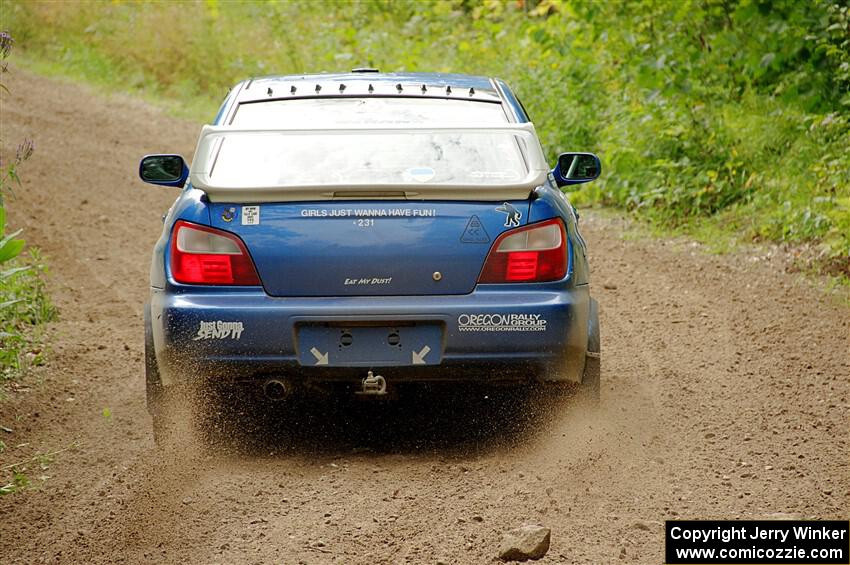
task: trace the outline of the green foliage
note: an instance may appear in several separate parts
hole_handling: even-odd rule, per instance
[[[0,272],[0,382],[17,377],[30,367],[41,365],[44,361],[42,325],[56,317],[56,312],[45,290],[45,278],[47,270],[37,250],[31,247],[28,253],[5,264]]]
[[[0,485],[0,496],[14,493],[31,487],[31,481],[26,474],[25,471],[14,470],[10,481],[3,485]]]
[[[574,200],[622,207],[660,227],[705,231],[708,224],[744,239],[814,244],[825,267],[850,272],[850,156],[850,9],[846,0],[648,0],[627,2],[579,0],[396,0],[257,2],[109,3],[7,2],[4,17],[37,68],[81,78],[101,85],[180,102],[185,113],[208,119],[229,87],[246,76],[344,70],[357,66],[374,66],[386,71],[422,70],[475,73],[504,77],[514,86],[537,125],[543,143],[553,158],[561,150],[589,150],[599,152],[606,172],[601,180],[579,189]]]
[[[67,447],[46,453],[38,452],[25,460],[0,467],[0,474],[9,476],[4,484],[0,483],[0,496],[16,493],[39,486],[51,478],[47,473],[56,456],[67,451],[76,450],[79,446],[78,442],[74,441]],[[39,483],[35,483],[30,477],[32,473],[39,473],[37,477]],[[24,447],[25,444],[17,447]]]
[[[26,140],[17,146],[15,158],[10,163],[4,163],[0,159],[0,208],[4,207],[6,194],[13,194],[13,185],[21,186],[21,181],[17,171],[19,166],[31,156],[34,151],[34,142],[31,140]]]
[[[26,242],[20,239],[16,239],[18,235],[23,231],[21,229],[7,235],[5,230],[6,224],[6,214],[5,209],[0,203],[0,265],[14,258],[20,254]]]
[[[0,160],[0,384],[19,375],[28,367],[43,364],[43,350],[40,344],[40,326],[55,317],[55,311],[46,294],[43,276],[48,272],[37,249],[31,248],[28,256],[21,256],[26,242],[19,238],[22,229],[6,234],[6,212],[4,195],[12,193],[12,184],[21,185],[17,171],[19,166],[33,154],[34,143],[28,140],[18,145],[14,159],[6,163]],[[9,33],[0,32],[0,76],[7,71],[6,61],[11,51],[12,39]]]

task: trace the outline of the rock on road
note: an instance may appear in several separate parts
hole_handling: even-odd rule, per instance
[[[174,119],[144,103],[37,76],[12,67],[2,99],[3,155],[26,137],[36,140],[36,154],[19,170],[25,184],[9,202],[11,225],[23,227],[28,242],[41,247],[51,266],[50,287],[61,317],[51,326],[49,364],[0,405],[0,423],[14,429],[0,437],[9,448],[0,455],[0,466],[77,443],[78,447],[55,455],[38,488],[0,498],[0,562],[11,564],[64,563],[486,563],[496,561],[502,533],[528,522],[551,528],[551,547],[540,563],[661,563],[665,518],[757,518],[779,512],[845,520],[850,503],[850,360],[850,309],[838,298],[786,271],[782,253],[711,256],[684,242],[622,236],[629,223],[593,213],[583,213],[582,225],[589,244],[595,294],[601,305],[603,350],[602,403],[595,411],[568,400],[553,401],[535,392],[470,412],[450,398],[435,408],[412,405],[377,411],[318,412],[294,441],[277,441],[274,435],[250,455],[203,452],[190,444],[160,451],[154,447],[144,401],[142,358],[142,306],[146,296],[151,247],[161,228],[161,215],[176,197],[172,190],[144,185],[135,177],[140,155],[171,150],[191,157],[200,124]]]

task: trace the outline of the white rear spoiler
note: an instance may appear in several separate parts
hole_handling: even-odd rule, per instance
[[[537,187],[545,183],[549,169],[532,123],[490,125],[403,125],[389,124],[347,126],[311,129],[263,129],[205,125],[202,129],[190,171],[190,181],[193,187],[205,191],[211,201],[252,203],[282,201],[387,198],[422,200],[497,200],[524,199]],[[309,163],[303,163],[303,168],[316,171],[309,182],[287,179],[276,181],[252,182],[249,174],[237,179],[216,179],[215,168],[223,140],[247,136],[261,136],[269,138],[300,136],[328,136],[328,152],[345,149],[332,147],[343,135],[401,135],[477,134],[510,135],[516,140],[524,164],[523,171],[494,172],[476,171],[477,178],[471,180],[430,182],[419,178],[395,179],[391,182],[362,178],[351,183],[348,179],[339,179],[340,175]]]

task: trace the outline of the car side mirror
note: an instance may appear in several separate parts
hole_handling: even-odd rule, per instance
[[[140,163],[139,170],[139,176],[144,182],[157,185],[166,186],[183,187],[189,175],[189,168],[182,156],[171,154],[156,154],[143,157]]]
[[[558,186],[561,187],[589,182],[594,180],[600,176],[601,172],[601,163],[599,158],[595,154],[587,153],[569,152],[571,153],[563,153],[559,156],[557,166],[551,171],[554,177]]]

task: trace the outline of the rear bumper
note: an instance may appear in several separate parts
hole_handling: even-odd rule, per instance
[[[466,296],[436,296],[325,298],[273,298],[259,289],[213,290],[174,293],[154,288],[151,297],[151,319],[157,360],[164,385],[189,381],[199,377],[219,379],[247,379],[281,374],[296,380],[348,380],[362,378],[368,369],[380,367],[388,380],[420,381],[443,380],[499,381],[529,379],[580,381],[587,341],[589,290],[587,286],[548,290],[507,290],[502,286],[480,287]],[[413,362],[371,361],[368,355],[351,361],[335,357],[333,350],[310,352],[312,343],[298,343],[302,327],[347,326],[438,326],[440,336],[431,345],[424,365]],[[321,364],[326,353],[331,361],[326,365]]]

